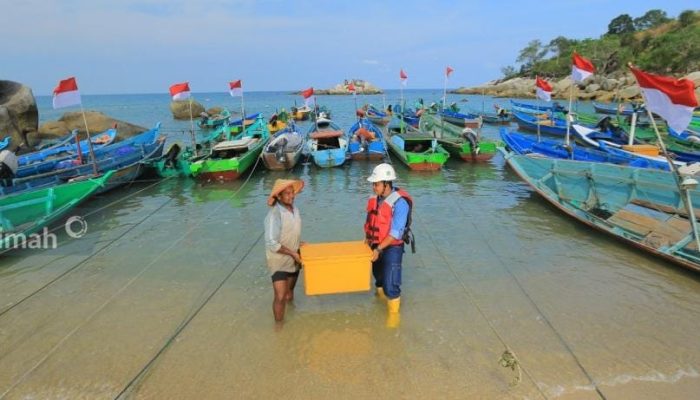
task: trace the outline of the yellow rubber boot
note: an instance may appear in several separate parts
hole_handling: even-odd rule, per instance
[[[397,328],[400,323],[400,315],[399,311],[400,307],[400,297],[393,299],[389,299],[387,303],[387,311],[388,309],[386,324],[387,328]]]
[[[388,312],[391,314],[395,313],[398,314],[400,310],[400,297],[396,297],[398,298],[388,300],[387,303]]]
[[[384,292],[382,287],[377,287],[376,290],[376,295],[378,299],[383,300],[387,300],[387,298]]]

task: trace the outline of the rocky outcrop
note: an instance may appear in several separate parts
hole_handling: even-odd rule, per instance
[[[199,103],[195,101],[191,101],[191,114],[190,113],[190,100],[185,100],[183,101],[172,101],[170,104],[170,109],[173,115],[173,118],[179,120],[189,120],[191,116],[194,118],[198,118],[201,113],[205,111],[205,108]]]
[[[313,94],[324,95],[350,95],[353,93],[348,90],[349,84],[352,83],[356,90],[356,94],[382,94],[383,90],[366,81],[359,79],[350,79],[343,82],[344,83],[339,83],[332,88],[324,89],[315,89]],[[294,94],[301,94],[301,92],[297,92]]]
[[[99,133],[116,126],[118,139],[127,138],[147,130],[147,128],[136,125],[110,117],[100,112],[94,111],[86,111],[85,115],[90,133]],[[39,139],[62,137],[76,128],[83,136],[85,133],[85,124],[81,112],[66,112],[58,121],[49,121],[42,124],[39,128]]]
[[[575,97],[582,100],[593,100],[605,102],[617,100],[630,100],[640,98],[641,92],[634,77],[629,73],[619,73],[608,76],[595,75],[578,85],[574,93]],[[528,98],[535,97],[535,79],[517,77],[508,80],[500,81],[492,81],[477,87],[456,89],[450,93],[467,94],[484,94],[496,97]],[[568,99],[572,82],[570,76],[562,79],[550,81],[553,90],[552,97],[559,99]],[[695,82],[696,94],[700,99],[700,71],[692,73],[684,77]]]
[[[17,82],[1,80],[0,83],[0,139],[11,135],[10,149],[15,149],[21,145],[32,145],[32,137],[35,137],[39,121],[37,105],[31,89],[23,84]]]

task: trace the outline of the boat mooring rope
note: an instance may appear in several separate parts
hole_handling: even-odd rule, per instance
[[[524,288],[518,278],[510,269],[495,250],[485,236],[480,234],[478,236],[513,280],[531,305],[542,318],[564,347],[571,356],[578,367],[586,377],[597,394],[601,399],[606,400],[605,396],[601,391],[595,381],[584,367],[569,345],[561,335],[555,328],[550,321]],[[505,366],[512,367],[512,363],[514,362],[520,365],[514,353],[507,354],[509,351],[507,347],[500,361]],[[438,251],[448,264],[452,271],[452,268],[444,254],[440,251],[428,230],[429,236]],[[471,218],[464,218],[469,221],[476,232],[480,231]],[[455,203],[464,217],[466,214],[458,202]],[[522,369],[530,379],[534,381],[527,371]],[[535,384],[542,395],[546,397],[537,384]],[[458,278],[460,282],[464,286],[463,282]],[[514,360],[511,361],[511,354]]]
[[[11,384],[4,392],[0,393],[0,399],[4,398],[8,393],[23,382],[38,368],[56,352],[61,346],[90,321],[155,264],[162,256],[173,248],[184,239],[207,218],[203,218],[188,227],[185,233],[164,250],[157,254],[155,258],[138,273],[104,302],[99,307],[67,334],[16,381]],[[193,314],[189,317],[177,328],[175,332],[156,354],[137,375],[130,382],[120,393],[117,398],[127,391],[148,369],[163,352],[174,340],[205,305],[210,301],[213,296],[224,284],[261,239],[263,234],[261,233],[253,244],[239,262],[217,287],[196,310]],[[249,174],[244,183],[227,199],[230,199],[237,195],[245,186],[248,183],[260,161],[261,157],[258,157]],[[208,216],[214,215],[225,202],[217,205]]]

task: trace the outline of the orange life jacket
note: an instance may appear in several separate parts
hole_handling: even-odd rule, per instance
[[[388,236],[391,229],[391,225],[393,213],[393,206],[400,198],[404,198],[408,202],[409,210],[406,229],[410,224],[411,213],[413,205],[413,201],[410,195],[403,190],[397,188],[378,205],[377,196],[372,197],[368,200],[367,207],[367,216],[364,228],[366,237],[372,245],[378,245]],[[399,245],[404,243],[403,238],[396,238],[396,240],[392,241],[391,245]]]

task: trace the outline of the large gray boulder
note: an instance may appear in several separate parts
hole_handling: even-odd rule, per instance
[[[191,116],[194,118],[199,118],[200,114],[205,111],[205,108],[199,103],[193,100],[191,103],[191,114],[190,111],[190,100],[185,100],[183,101],[172,101],[170,104],[170,109],[173,115],[173,118],[179,120],[189,120]]]
[[[0,80],[0,139],[8,136],[12,136],[10,148],[14,150],[21,145],[26,146],[31,144],[26,135],[33,135],[37,131],[39,118],[36,102],[31,89],[23,84],[12,81]]]
[[[633,86],[629,86],[624,88],[619,91],[619,97],[622,99],[630,99],[638,96],[641,95],[641,91],[639,87],[640,86],[635,85]]]
[[[90,134],[99,133],[111,128],[116,128],[118,139],[127,138],[147,130],[147,128],[116,119],[97,111],[85,111],[85,117]],[[85,122],[80,112],[67,112],[57,121],[49,121],[43,124],[39,128],[39,138],[54,138],[63,136],[75,129],[79,131],[81,135],[85,135]]]

